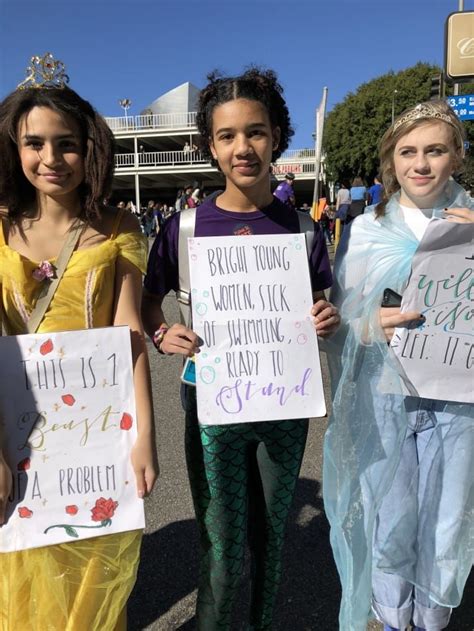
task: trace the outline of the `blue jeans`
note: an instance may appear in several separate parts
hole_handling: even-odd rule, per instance
[[[426,584],[435,568],[434,558],[445,558],[444,547],[461,520],[468,491],[472,482],[472,425],[467,425],[461,442],[459,431],[452,431],[453,416],[444,411],[445,402],[407,397],[406,402],[408,428],[402,448],[400,460],[390,489],[384,498],[376,520],[374,539],[373,609],[378,619],[397,629],[404,629],[412,622],[418,627],[431,631],[439,631],[448,625],[451,609],[434,602],[426,592]],[[393,567],[393,557],[400,561],[399,567]],[[442,468],[447,461],[450,466]],[[437,516],[433,520],[433,510]],[[436,575],[436,581],[442,580]]]

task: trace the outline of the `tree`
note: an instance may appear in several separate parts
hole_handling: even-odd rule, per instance
[[[378,142],[392,121],[392,107],[396,116],[406,109],[418,103],[429,99],[432,76],[440,73],[441,69],[437,66],[419,62],[414,66],[397,73],[390,72],[360,86],[355,93],[349,93],[342,103],[336,105],[328,115],[325,123],[324,138],[324,146],[327,157],[327,169],[330,176],[334,181],[350,180],[357,174],[369,180],[378,172]],[[474,167],[470,159],[465,173],[472,181],[474,174]],[[473,145],[474,143],[474,131],[471,125],[466,125]],[[474,86],[464,84],[460,92],[467,94]],[[474,182],[470,184],[464,179],[464,185],[474,186]],[[448,87],[448,95],[453,90]]]

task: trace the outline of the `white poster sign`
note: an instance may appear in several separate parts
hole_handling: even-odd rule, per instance
[[[409,393],[416,396],[451,401],[474,403],[473,388],[474,342],[474,275],[473,271],[474,249],[474,225],[453,223],[437,219],[431,221],[413,259],[410,281],[403,295],[402,311],[420,311],[426,318],[424,325],[415,329],[397,328],[391,342],[391,346],[399,362],[399,369]]]
[[[303,234],[212,237],[188,239],[192,292],[193,328],[204,343],[196,357],[197,402],[200,423],[213,424],[306,418],[326,414],[317,339],[310,315],[312,296],[305,239]]]
[[[144,524],[143,501],[137,497],[135,479],[130,460],[130,451],[136,437],[136,418],[129,327],[111,327],[97,329],[4,337],[0,339],[0,413],[5,455],[13,474],[13,488],[7,510],[8,521],[0,530],[0,552],[21,550],[142,528]]]

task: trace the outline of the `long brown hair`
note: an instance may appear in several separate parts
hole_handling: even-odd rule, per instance
[[[413,130],[427,123],[444,122],[451,130],[455,158],[453,166],[453,170],[459,170],[463,162],[464,152],[463,144],[465,137],[464,127],[452,110],[445,101],[440,100],[436,101],[429,101],[404,111],[400,116],[399,115],[381,138],[379,150],[381,179],[383,186],[383,198],[376,207],[375,217],[380,217],[385,214],[386,206],[391,196],[401,188],[396,178],[394,164],[394,150],[399,140]]]
[[[112,186],[114,163],[115,144],[112,132],[105,121],[90,104],[69,88],[40,88],[18,89],[5,98],[0,104],[0,204],[8,207],[8,215],[12,221],[18,221],[34,203],[36,198],[36,190],[23,173],[20,162],[17,139],[19,120],[35,107],[45,107],[73,118],[79,127],[81,135],[81,144],[83,152],[85,177],[78,190],[82,211],[82,218],[89,222],[100,216],[101,210],[104,206],[104,199],[109,196]]]

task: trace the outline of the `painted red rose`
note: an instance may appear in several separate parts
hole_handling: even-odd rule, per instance
[[[43,343],[40,347],[40,354],[43,355],[49,354],[53,349],[54,348],[53,343],[51,339],[49,339]]]
[[[22,518],[31,518],[33,514],[33,511],[32,511],[26,507],[19,507],[18,509],[19,517]]]
[[[112,518],[117,507],[119,503],[109,498],[108,500],[102,497],[97,500],[95,506],[91,509],[92,517],[92,521],[104,521]]]
[[[64,404],[70,406],[74,405],[75,401],[75,400],[74,396],[70,394],[65,394],[67,395],[63,395],[61,398]]]
[[[65,512],[70,515],[76,515],[78,512],[78,507],[75,505],[67,505],[65,508]]]
[[[123,413],[120,423],[120,428],[123,430],[130,430],[133,424],[133,420],[130,414],[126,413]]]
[[[27,457],[20,461],[17,465],[17,470],[20,471],[25,471],[30,469],[30,462],[31,462],[29,457]]]

